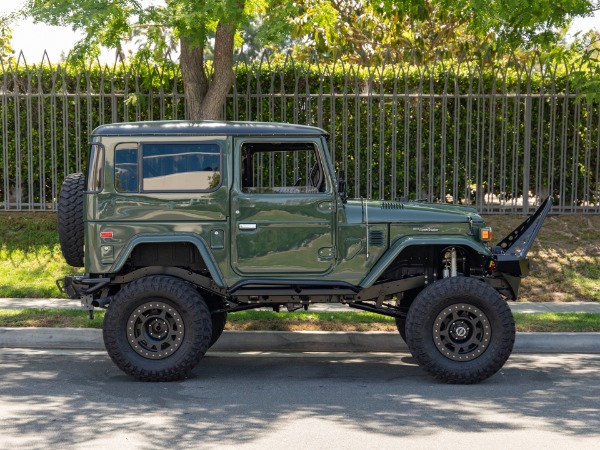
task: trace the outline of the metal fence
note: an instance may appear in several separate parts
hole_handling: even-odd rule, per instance
[[[316,125],[330,132],[330,148],[337,168],[346,171],[351,196],[386,200],[402,197],[474,205],[483,213],[529,213],[545,196],[555,197],[554,213],[600,213],[600,104],[579,94],[569,66],[520,65],[511,61],[489,68],[463,62],[444,66],[439,64],[423,67],[392,65],[362,69],[340,63],[327,65],[305,64],[291,59],[276,62],[265,58],[257,63],[237,63],[236,79],[224,110],[225,119],[275,121]],[[88,68],[81,70],[49,64],[27,65],[22,57],[17,61],[0,61],[1,150],[0,155],[0,210],[54,210],[62,179],[69,173],[83,170],[90,131],[104,123],[140,120],[167,120],[187,117],[181,79],[176,65],[128,67],[121,65]]]

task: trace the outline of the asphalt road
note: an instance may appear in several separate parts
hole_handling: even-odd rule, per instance
[[[151,449],[161,448],[278,449],[390,449],[430,448],[457,449],[556,448],[599,449],[600,440],[600,355],[513,355],[502,371],[483,383],[471,386],[443,385],[426,376],[414,363],[408,354],[383,355],[369,354],[269,355],[215,354],[206,357],[188,380],[172,383],[144,383],[134,381],[120,372],[103,352],[19,350],[0,350],[0,448]]]

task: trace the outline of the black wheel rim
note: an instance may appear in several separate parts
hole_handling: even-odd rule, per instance
[[[179,349],[185,336],[185,327],[181,315],[172,305],[158,301],[142,304],[134,310],[129,317],[127,329],[128,341],[134,351],[142,357],[153,360],[157,360],[169,357]]]
[[[480,357],[487,349],[492,335],[492,331],[489,320],[483,311],[469,304],[461,303],[451,305],[438,314],[433,325],[433,337],[435,345],[442,355],[451,360],[460,361],[469,361]]]

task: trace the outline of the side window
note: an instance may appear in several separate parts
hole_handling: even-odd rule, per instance
[[[120,192],[138,192],[139,190],[138,151],[137,144],[118,144],[115,149],[115,189]]]
[[[99,192],[103,190],[104,160],[104,147],[100,144],[92,144],[90,148],[90,152],[87,182],[87,188],[88,192]]]
[[[301,143],[294,142],[290,143],[244,143],[241,150],[241,169],[242,191],[249,193],[265,193],[288,194],[315,193],[324,192],[326,188],[325,178],[322,166],[313,143]]]
[[[217,144],[175,143],[167,144],[142,144],[142,191],[209,191],[218,188],[221,183],[221,155],[220,148]]]

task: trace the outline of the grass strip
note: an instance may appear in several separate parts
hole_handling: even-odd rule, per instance
[[[95,311],[94,319],[90,320],[87,311],[63,309],[57,310],[28,308],[26,309],[8,309],[0,310],[0,327],[39,327],[62,328],[102,328],[105,311]]]
[[[518,313],[514,313],[515,321],[517,325],[517,331],[526,332],[600,332],[600,314],[584,313],[542,313],[538,314]]]
[[[226,330],[267,331],[380,331],[397,332],[393,318],[372,313],[362,312],[309,312],[277,313],[269,311],[244,311],[229,314]],[[85,311],[75,310],[20,309],[13,310],[0,310],[0,327],[44,327],[101,328],[105,312],[101,310],[95,311],[95,318],[90,321]],[[600,314],[584,313],[544,313],[538,314],[514,313],[516,327],[518,332],[600,332]]]
[[[521,301],[561,301],[600,301],[600,216],[596,215],[548,216],[529,254],[533,269],[530,276],[524,279],[519,293]],[[55,280],[65,276],[83,272],[67,265],[61,254],[56,226],[57,218],[56,213],[44,212],[0,212],[0,297],[41,298],[54,298],[62,296],[56,287]],[[488,225],[494,227],[494,234],[498,240],[524,221],[523,215],[491,215],[485,218]]]

